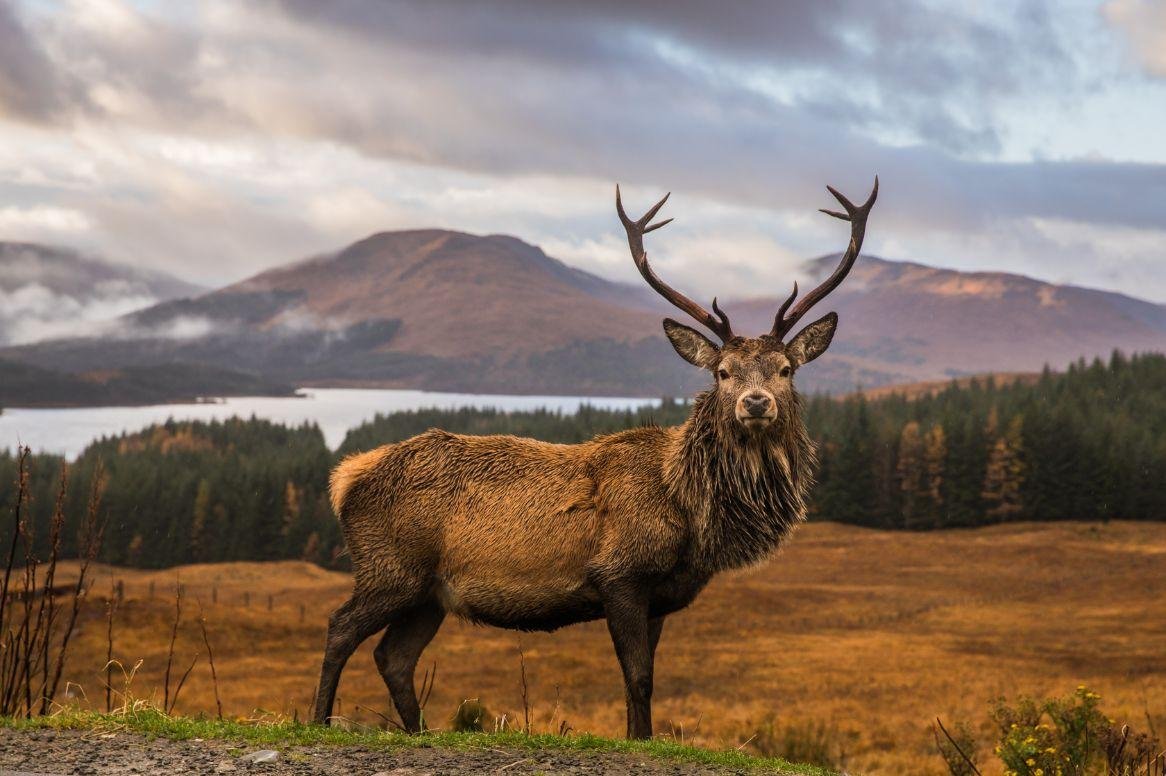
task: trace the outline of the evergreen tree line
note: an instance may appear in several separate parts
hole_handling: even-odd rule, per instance
[[[75,557],[77,530],[83,518],[93,476],[99,463],[104,467],[102,507],[107,519],[100,559],[115,564],[156,568],[189,563],[246,560],[302,559],[330,566],[343,565],[342,539],[327,498],[328,472],[336,460],[316,425],[289,427],[254,418],[209,422],[166,422],[138,433],[99,440],[68,466],[62,557]],[[29,520],[40,556],[47,555],[48,526],[59,488],[63,458],[36,454],[31,459]],[[0,510],[5,548],[12,535],[11,514],[15,499],[16,461],[11,454],[0,454]]]
[[[974,526],[1015,520],[1166,520],[1166,356],[1154,354],[1129,357],[1116,352],[1107,362],[1075,363],[1064,374],[1046,371],[1033,381],[998,384],[990,378],[952,385],[936,393],[909,400],[898,394],[881,398],[814,396],[805,401],[805,420],[818,445],[821,465],[812,498],[811,518],[884,528],[921,529]],[[660,406],[624,412],[585,407],[575,414],[540,411],[510,413],[479,409],[407,411],[384,415],[351,431],[336,454],[328,450],[317,426],[287,427],[257,419],[216,422],[169,422],[140,432],[96,441],[70,466],[66,498],[66,557],[84,513],[90,479],[99,461],[105,466],[105,507],[109,517],[102,560],[147,568],[208,561],[302,559],[330,566],[345,566],[342,539],[327,500],[327,474],[339,457],[436,428],[467,434],[512,434],[568,443],[648,423],[679,424],[688,416],[688,403],[667,400]],[[45,541],[63,460],[42,454],[33,459],[31,522],[40,541]],[[12,455],[0,453],[0,519],[7,520],[15,494],[16,464]],[[11,536],[10,519],[0,536]]]
[[[1018,520],[1166,520],[1166,357],[1156,353],[1128,358],[1116,351],[1108,361],[1077,362],[1061,375],[1045,370],[1036,381],[998,385],[989,378],[912,400],[897,395],[869,402],[857,396],[839,402],[817,396],[808,403],[808,424],[819,443],[820,483],[814,494],[814,514],[821,518],[876,527],[919,529],[971,526]]]

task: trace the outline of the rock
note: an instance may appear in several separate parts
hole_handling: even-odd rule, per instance
[[[279,753],[274,750],[259,750],[240,757],[240,761],[258,764],[265,763],[274,763],[279,761]]]

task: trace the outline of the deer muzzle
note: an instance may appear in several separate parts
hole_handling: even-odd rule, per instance
[[[772,394],[763,390],[753,390],[740,396],[736,405],[736,418],[748,428],[764,428],[774,421],[777,415],[776,402]]]

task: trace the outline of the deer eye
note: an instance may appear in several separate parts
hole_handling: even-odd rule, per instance
[[[779,373],[782,378],[791,376],[792,370],[790,366],[786,365],[781,368]]]
[[[726,369],[722,368],[718,370],[718,378],[721,380],[726,380],[730,379],[730,374]]]

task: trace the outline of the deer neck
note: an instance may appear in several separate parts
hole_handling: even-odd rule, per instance
[[[690,419],[680,427],[665,461],[664,479],[673,499],[693,525],[694,561],[711,572],[757,563],[772,553],[794,526],[805,518],[805,499],[812,482],[815,459],[814,447],[805,430],[797,397],[773,426],[761,435],[747,432],[733,420],[727,423],[712,391],[697,396]]]

